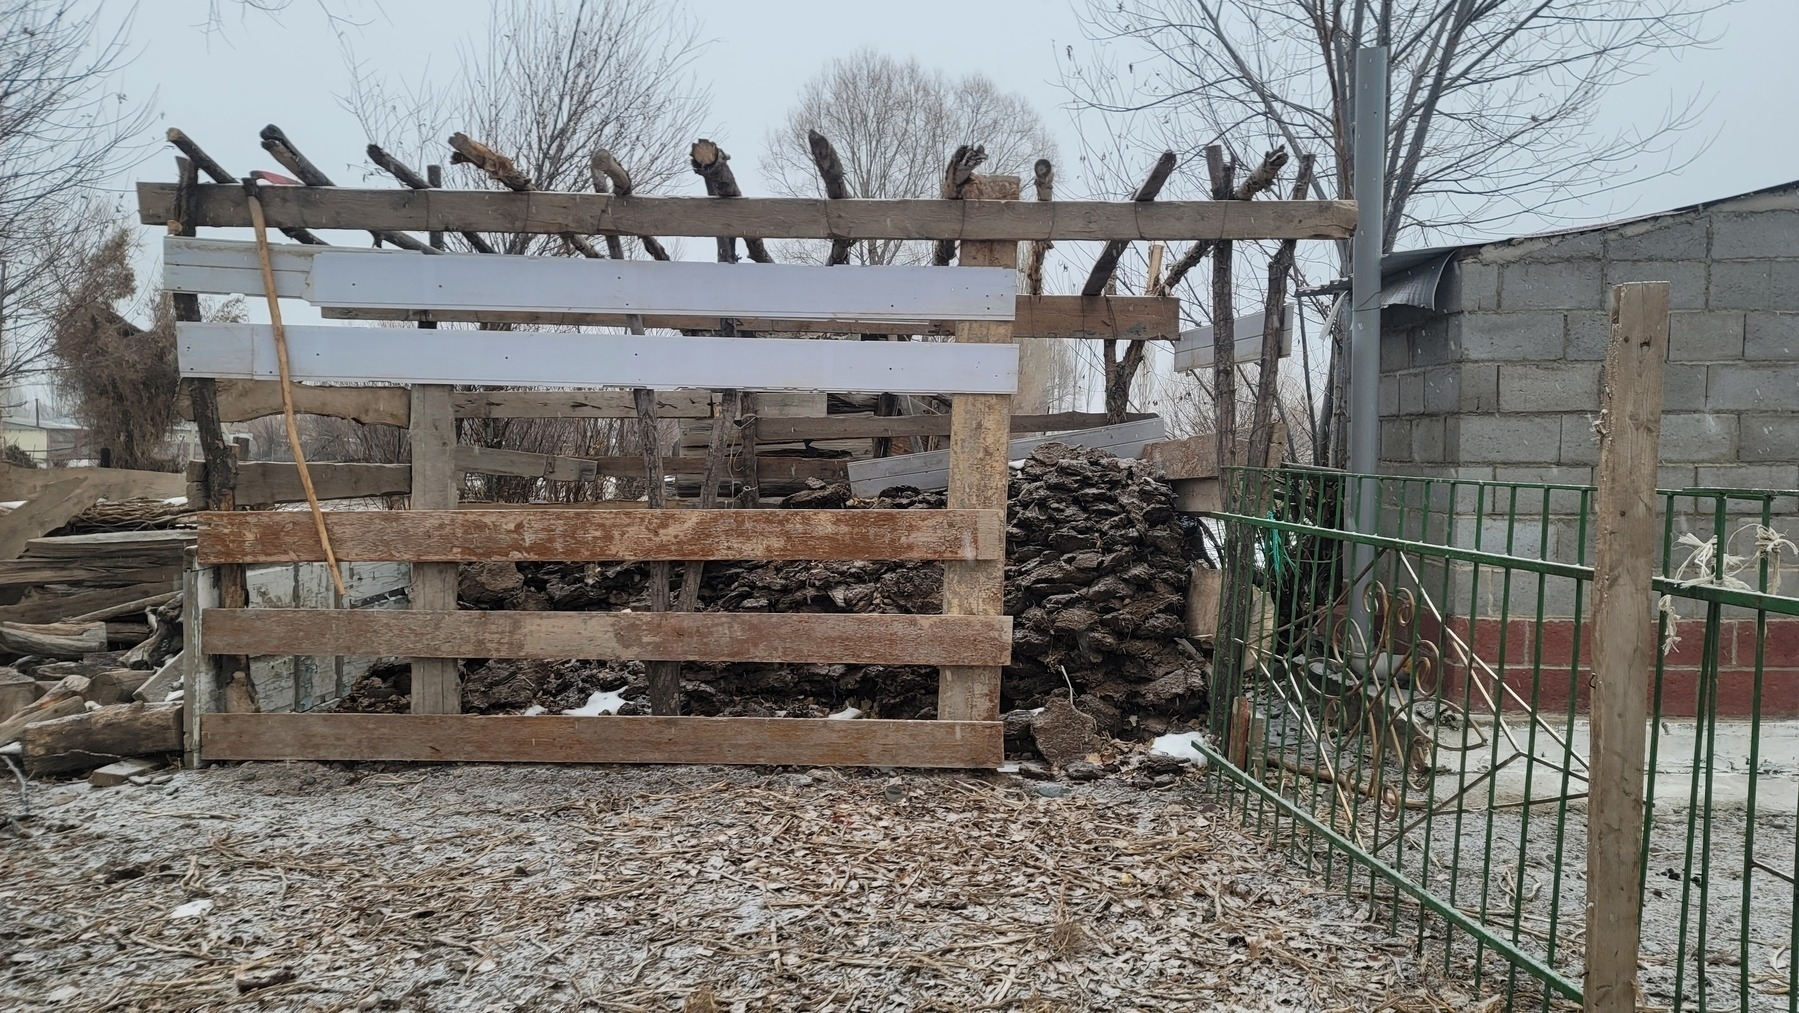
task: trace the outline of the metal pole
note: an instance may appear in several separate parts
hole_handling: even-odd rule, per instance
[[[1379,485],[1366,477],[1377,471],[1380,429],[1378,411],[1381,311],[1381,260],[1384,230],[1384,169],[1386,162],[1388,69],[1388,52],[1385,46],[1361,48],[1356,52],[1353,117],[1353,193],[1358,209],[1357,227],[1352,246],[1352,311],[1350,336],[1349,417],[1349,469],[1353,476],[1351,531],[1373,535]],[[1354,582],[1350,602],[1351,624],[1360,635],[1361,643],[1347,645],[1353,655],[1371,646],[1364,591],[1372,575],[1373,547],[1356,543],[1351,554],[1351,576]]]

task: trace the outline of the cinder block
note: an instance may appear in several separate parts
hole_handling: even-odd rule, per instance
[[[1711,257],[1715,260],[1782,258],[1799,257],[1799,210],[1767,210],[1747,213],[1720,212],[1713,216],[1712,229]]]
[[[1709,216],[1691,214],[1632,223],[1612,231],[1608,237],[1606,255],[1612,261],[1649,260],[1701,260],[1708,256]]]
[[[1422,372],[1414,370],[1399,374],[1399,388],[1398,392],[1399,414],[1403,416],[1417,415],[1424,413],[1424,397],[1425,379]]]
[[[1635,282],[1668,282],[1670,286],[1670,308],[1676,310],[1691,310],[1704,308],[1705,302],[1707,264],[1699,260],[1685,261],[1628,261],[1609,264],[1606,273],[1607,299],[1612,286]]]
[[[1779,360],[1799,360],[1799,313],[1765,312],[1751,312],[1746,314],[1744,343],[1742,347],[1742,357],[1748,359]]]
[[[1774,310],[1799,310],[1799,260],[1714,262],[1711,271],[1708,306],[1716,309]]]
[[[1592,477],[1591,468],[1582,466],[1550,465],[1514,466],[1494,467],[1494,481],[1501,482],[1552,485],[1590,485]],[[1578,509],[1578,495],[1557,491],[1551,491],[1551,512],[1572,512]],[[1529,498],[1529,508],[1536,511],[1542,507],[1542,494],[1533,492]],[[1521,495],[1520,504],[1525,501]]]
[[[1440,417],[1423,417],[1412,421],[1412,456],[1416,461],[1426,463],[1442,463],[1446,461],[1445,433],[1444,419]]]
[[[1458,301],[1449,307],[1465,311],[1490,311],[1499,309],[1499,265],[1467,260],[1453,260],[1449,266],[1450,285],[1445,293]]]
[[[1559,461],[1566,465],[1594,465],[1598,459],[1598,438],[1593,426],[1597,416],[1597,405],[1591,410],[1583,413],[1562,415],[1561,421]]]
[[[1498,378],[1499,366],[1495,363],[1465,363],[1460,367],[1458,384],[1459,390],[1456,411],[1474,414],[1492,413],[1498,411]]]
[[[1789,462],[1799,458],[1799,414],[1745,414],[1739,418],[1739,460],[1746,462]]]
[[[1562,313],[1546,312],[1504,312],[1500,313],[1467,313],[1462,315],[1462,345],[1465,358],[1470,361],[1497,360],[1544,361],[1559,358],[1564,346],[1564,322]]]
[[[1523,262],[1501,267],[1501,308],[1507,310],[1588,309],[1603,306],[1601,260],[1595,257],[1589,259],[1546,262]]]
[[[1460,397],[1462,368],[1457,366],[1441,366],[1425,370],[1423,374],[1423,411],[1427,414],[1443,414],[1460,410]]]
[[[1381,376],[1379,380],[1378,403],[1378,412],[1383,417],[1393,417],[1399,414],[1399,400],[1398,396],[1399,382],[1398,375],[1389,373]]]
[[[1569,312],[1566,316],[1566,341],[1564,357],[1570,360],[1602,360],[1605,356],[1610,325],[1608,312],[1603,311],[1589,312]]]
[[[1658,467],[1657,488],[1661,490],[1692,488],[1696,481],[1696,467],[1689,465],[1671,465],[1665,464]]]
[[[1462,358],[1460,314],[1448,314],[1432,318],[1411,333],[1411,364],[1415,367],[1432,366],[1456,362]]]
[[[1502,364],[1499,370],[1499,403],[1501,412],[1562,412],[1597,408],[1600,362],[1557,362],[1548,364]]]
[[[1408,331],[1383,328],[1380,338],[1380,367],[1383,372],[1396,371],[1408,368],[1410,364],[1410,344]]]
[[[1669,363],[1664,370],[1664,411],[1697,411],[1706,410],[1708,367],[1703,365],[1680,363]]]
[[[1799,404],[1799,365],[1743,363],[1739,364],[1716,364],[1705,367],[1708,371],[1706,409],[1714,411],[1765,411]]]
[[[1677,463],[1692,462],[1697,463],[1734,461],[1737,455],[1738,419],[1736,415],[1711,413],[1664,413],[1661,420],[1660,448],[1659,457],[1664,462]]]
[[[1380,426],[1380,460],[1403,462],[1412,460],[1412,447],[1411,422],[1403,419],[1382,419]]]
[[[1799,464],[1738,463],[1729,465],[1701,466],[1697,468],[1696,483],[1699,487],[1740,489],[1793,490],[1799,487]]]
[[[1744,356],[1744,314],[1735,312],[1678,312],[1670,314],[1669,361],[1736,361]]]
[[[1470,464],[1551,463],[1557,461],[1560,441],[1560,419],[1554,415],[1499,415],[1461,419],[1457,435],[1459,442],[1451,452],[1458,461]]]

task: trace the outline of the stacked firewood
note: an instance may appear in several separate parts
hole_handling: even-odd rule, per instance
[[[1181,640],[1195,533],[1173,509],[1171,488],[1150,466],[1092,450],[1054,444],[1042,446],[1013,473],[1009,516],[1006,612],[1014,617],[1014,653],[1002,683],[1004,707],[1033,708],[1069,691],[1105,731],[1122,732],[1134,716],[1169,718],[1195,715],[1204,709],[1203,670],[1197,653]],[[934,613],[941,610],[941,563],[857,562],[714,563],[706,568],[700,598],[706,610],[735,612]],[[684,691],[689,713],[800,713],[852,704],[869,716],[915,718],[935,713],[936,670],[886,666],[727,664],[686,666]],[[464,607],[490,609],[611,610],[645,608],[646,567],[639,564],[498,564],[464,567],[461,589]],[[788,498],[788,508],[936,509],[944,506],[943,494],[893,488],[870,500],[851,499],[845,486],[821,486]]]

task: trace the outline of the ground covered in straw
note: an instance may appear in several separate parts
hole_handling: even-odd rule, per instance
[[[1212,808],[1199,778],[1148,791],[1111,781],[1044,789],[1010,777],[702,768],[407,767],[250,764],[176,774],[165,783],[90,790],[85,783],[32,784],[27,817],[0,824],[0,1008],[42,1010],[524,1010],[789,1011],[1463,1010],[1484,1008],[1452,987],[1419,981],[1409,950],[1340,896],[1323,893]]]

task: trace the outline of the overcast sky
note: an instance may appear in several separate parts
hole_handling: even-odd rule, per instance
[[[156,93],[157,133],[169,125],[183,128],[234,173],[280,168],[258,146],[257,130],[268,122],[281,125],[315,162],[349,185],[367,140],[337,102],[350,79],[337,34],[362,58],[403,81],[454,63],[458,42],[484,26],[487,0],[383,0],[379,4],[329,0],[335,10],[361,11],[358,25],[332,27],[314,0],[298,0],[279,17],[231,12],[210,32],[206,25],[209,9],[237,10],[231,0],[157,0],[140,5],[131,36],[141,51],[123,82],[133,98]],[[902,4],[847,3],[842,0],[689,0],[711,44],[697,71],[712,93],[711,136],[725,145],[746,194],[762,193],[757,166],[764,138],[788,108],[802,83],[832,57],[867,45],[956,74],[977,70],[1034,101],[1061,140],[1064,160],[1077,150],[1054,55],[1066,47],[1087,48],[1074,6],[1086,0],[910,0]],[[1688,146],[1710,145],[1691,167],[1620,190],[1593,217],[1646,212],[1716,198],[1799,177],[1799,137],[1791,128],[1791,103],[1799,93],[1799,65],[1789,47],[1799,33],[1799,0],[1743,0],[1715,17],[1716,47],[1667,55],[1652,75],[1609,94],[1601,114],[1604,127],[1653,122],[1672,97],[1700,88],[1710,100],[1704,126],[1687,137]],[[170,154],[160,150],[118,182],[123,193],[135,179],[171,179]],[[682,178],[697,193],[698,178]]]

